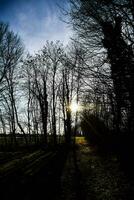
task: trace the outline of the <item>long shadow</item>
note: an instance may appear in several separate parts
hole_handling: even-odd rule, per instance
[[[77,148],[79,148],[78,146],[74,145],[73,148],[73,158],[75,170],[75,188],[77,200],[85,200],[86,198],[85,192],[84,191],[84,187],[83,183],[82,176],[79,166],[77,152]]]
[[[17,200],[31,200],[35,199],[40,200],[44,199],[46,200],[55,199],[57,195],[58,196],[60,188],[60,181],[65,161],[66,161],[67,156],[68,152],[68,148],[64,145],[65,146],[60,146],[52,150],[57,153],[47,162],[46,160],[42,160],[42,166],[43,166],[39,171],[39,172],[34,175],[30,177],[26,178],[23,179],[20,168],[18,171],[16,170],[15,174],[12,174],[7,181],[0,183],[0,199],[3,200],[8,200],[12,199]]]

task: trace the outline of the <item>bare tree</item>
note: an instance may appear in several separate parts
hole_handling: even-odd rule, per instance
[[[57,137],[56,139],[57,132],[56,127],[57,119],[56,121],[57,100],[57,96],[59,80],[59,73],[58,75],[60,69],[61,63],[61,58],[63,54],[63,48],[62,44],[58,41],[56,43],[50,42],[51,43],[47,42],[48,43],[44,46],[43,51],[43,55],[47,57],[49,59],[50,67],[50,72],[51,76],[50,81],[51,88],[52,94],[51,92],[52,98],[52,127],[54,143],[55,145],[57,142]]]
[[[15,91],[15,86],[14,73],[20,60],[22,56],[23,50],[23,46],[21,42],[19,37],[11,31],[9,29],[8,25],[2,24],[0,26],[1,31],[0,36],[0,57],[1,73],[1,77],[0,79],[1,85],[3,81],[3,85],[5,89],[6,87],[6,92],[4,89],[1,93],[2,98],[4,94],[4,96],[3,100],[7,99],[6,100],[6,102],[8,106],[10,114],[11,134],[12,132],[13,139],[16,143],[15,135],[16,129],[16,123],[17,111],[15,108],[15,95],[14,97]],[[6,94],[3,93],[7,92],[6,93]]]
[[[42,132],[44,136],[44,141],[46,145],[47,143],[47,121],[48,113],[47,88],[47,84],[48,72],[47,63],[45,63],[45,57],[38,55],[34,56],[36,57],[27,57],[29,58],[25,61],[24,62],[24,66],[26,66],[26,72],[28,71],[27,75],[26,79],[27,78],[26,82],[24,83],[24,87],[27,89],[28,93],[28,128],[30,132],[30,107],[32,106],[32,111],[36,110],[35,111],[37,114],[38,112],[38,105],[39,105],[40,109],[40,115],[36,121],[34,116],[34,128],[36,123],[36,129],[37,131],[39,117],[41,117],[42,128]],[[32,103],[34,99],[36,99],[38,103],[38,104],[37,104],[31,105],[34,103]],[[37,115],[38,114],[34,115],[37,116]],[[30,70],[27,69],[29,68]]]

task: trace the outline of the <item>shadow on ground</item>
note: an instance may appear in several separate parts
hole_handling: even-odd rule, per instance
[[[54,149],[50,152],[48,152],[44,151],[44,157],[41,149],[42,153],[38,156],[41,157],[32,162],[27,164],[29,165],[27,167],[26,164],[28,163],[23,164],[19,163],[16,164],[16,168],[15,169],[12,173],[6,174],[6,176],[2,178],[1,184],[0,187],[0,199],[3,200],[8,200],[12,199],[16,200],[20,200],[47,199],[45,200],[55,199],[59,192],[61,175],[63,170],[64,165],[67,157],[68,152],[68,148],[67,147],[62,145]],[[31,163],[31,167],[30,169],[30,165]]]
[[[6,173],[6,176],[2,179],[0,188],[1,190],[1,200],[8,200],[12,199],[17,200],[34,200],[32,199],[41,200],[85,200],[133,200],[134,194],[134,180],[127,177],[126,175],[120,167],[120,163],[117,156],[112,154],[99,154],[97,147],[88,144],[84,137],[78,137],[76,141],[75,145],[70,148],[64,145],[61,145],[54,149],[48,150],[48,153],[46,150],[42,150],[34,152],[23,159],[15,162],[9,165],[12,170],[8,170],[8,164],[7,167],[7,172],[13,172],[11,173]]]

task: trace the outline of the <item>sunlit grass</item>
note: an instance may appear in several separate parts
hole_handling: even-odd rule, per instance
[[[76,144],[87,144],[87,142],[85,138],[86,137],[75,137],[75,140]]]

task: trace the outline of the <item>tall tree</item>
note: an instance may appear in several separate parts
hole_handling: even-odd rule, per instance
[[[48,102],[47,98],[48,98],[47,90],[47,86],[48,72],[49,68],[47,68],[47,63],[44,56],[40,56],[38,53],[35,57],[28,57],[26,61],[24,61],[24,66],[26,70],[27,74],[26,80],[24,83],[24,87],[28,92],[28,124],[29,128],[27,129],[30,129],[30,110],[30,105],[32,108],[32,112],[34,111],[33,123],[34,128],[36,125],[36,130],[38,133],[38,124],[37,119],[39,122],[39,117],[41,118],[41,122],[42,126],[41,132],[43,133],[43,136],[45,144],[47,144],[47,131],[48,111]],[[40,116],[36,116],[38,115],[38,106],[39,104],[40,111]],[[35,104],[36,100],[38,103]],[[34,106],[33,104],[34,102]]]
[[[51,88],[52,94],[51,92],[52,98],[52,128],[54,143],[55,144],[57,143],[57,139],[56,137],[57,133],[56,126],[56,112],[57,106],[56,108],[57,102],[57,96],[59,80],[59,76],[58,74],[60,69],[61,63],[61,59],[63,55],[63,48],[62,44],[58,41],[55,43],[51,42],[47,42],[43,49],[43,55],[49,59],[50,69],[51,78],[50,82]]]
[[[11,128],[10,130],[12,134],[14,142],[15,141],[17,140],[15,138],[16,122],[18,122],[17,118],[17,111],[15,105],[15,79],[14,81],[15,75],[15,70],[17,67],[19,62],[22,57],[23,51],[23,46],[19,37],[11,31],[10,30],[8,26],[8,25],[1,23],[0,26],[0,67],[1,65],[0,74],[1,74],[0,81],[1,85],[3,81],[3,85],[5,89],[6,87],[6,91],[3,90],[1,94],[2,97],[4,97],[3,100],[5,100],[5,97],[9,99],[6,100],[6,103],[8,103],[8,106],[10,114],[10,120]],[[3,93],[7,92],[6,93],[6,94]]]
[[[123,127],[122,123],[123,119],[123,114],[125,111],[127,118],[126,116],[127,126],[127,130],[132,133],[134,129],[133,124],[134,124],[133,107],[134,92],[133,91],[134,79],[133,64],[133,45],[134,39],[133,35],[134,31],[133,14],[133,4],[131,0],[116,1],[112,0],[108,1],[92,0],[71,0],[71,9],[70,13],[72,18],[72,22],[76,31],[78,32],[79,36],[83,41],[85,45],[90,51],[92,56],[98,56],[98,54],[103,55],[102,53],[105,53],[104,48],[107,50],[107,63],[110,64],[111,75],[113,82],[116,99],[116,113],[119,113],[115,116],[117,123],[117,130],[119,130]],[[103,49],[100,52],[99,48]]]

